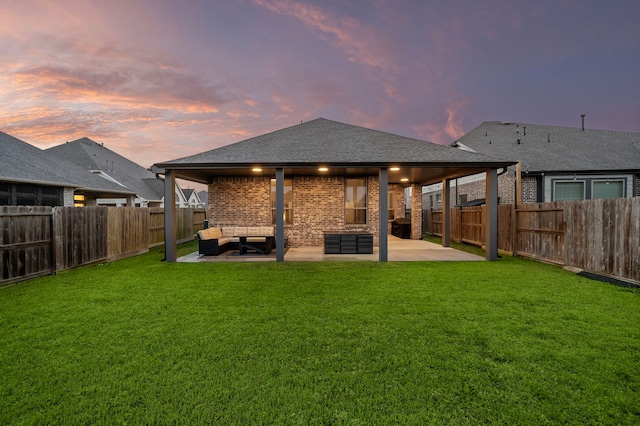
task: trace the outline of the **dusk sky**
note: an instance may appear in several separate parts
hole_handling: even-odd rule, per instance
[[[493,120],[580,127],[580,114],[586,114],[586,127],[640,132],[640,1],[636,0],[446,0],[381,0],[361,1],[339,0],[183,0],[0,0],[0,130],[43,148],[86,136],[143,165],[190,155],[320,117],[368,127],[443,144],[450,143],[483,122]]]

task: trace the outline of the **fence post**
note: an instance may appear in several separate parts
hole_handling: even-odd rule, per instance
[[[52,207],[50,219],[50,227],[51,253],[52,271],[52,275],[56,274],[58,269],[57,266],[57,236],[58,230],[56,226],[56,221],[55,216],[57,212],[57,207]]]

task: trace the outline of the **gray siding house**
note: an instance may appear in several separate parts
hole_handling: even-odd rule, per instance
[[[640,133],[576,128],[508,122],[485,122],[450,145],[461,150],[480,153],[500,159],[510,158],[519,161],[518,165],[507,168],[499,175],[499,190],[500,202],[505,204],[607,198],[631,197],[640,195]],[[456,195],[456,204],[465,204],[484,198],[482,175],[459,180],[452,190]],[[439,187],[425,188],[423,199],[426,207],[438,207]]]

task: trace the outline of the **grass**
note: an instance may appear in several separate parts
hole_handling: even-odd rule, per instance
[[[160,261],[162,254],[155,250],[148,254],[112,263],[78,269],[0,289],[0,424],[196,424],[491,424],[640,424],[640,293],[580,277],[554,266],[507,257],[497,262],[333,263],[261,263],[169,264]]]

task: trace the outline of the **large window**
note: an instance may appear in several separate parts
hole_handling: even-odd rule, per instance
[[[581,200],[585,199],[585,181],[555,181],[554,184],[554,201],[560,201]]]
[[[346,224],[366,224],[367,194],[367,186],[365,177],[360,179],[345,179],[345,220]]]
[[[620,198],[624,197],[624,181],[620,180],[608,180],[604,181],[592,181],[592,199]]]
[[[284,179],[284,224],[292,224],[292,220],[293,216],[292,213],[293,198],[292,179]],[[271,178],[271,194],[270,198],[271,214],[272,224],[276,224],[276,180]]]

